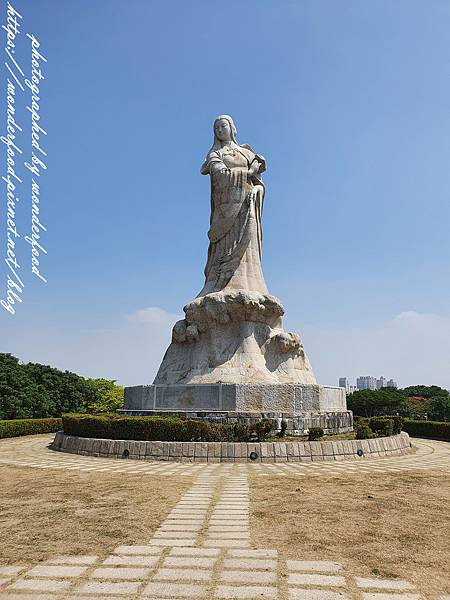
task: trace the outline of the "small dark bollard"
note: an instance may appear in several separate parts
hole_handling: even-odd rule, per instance
[[[254,461],[258,459],[258,456],[257,452],[253,451],[252,451],[249,455],[250,460]]]
[[[364,453],[362,449],[358,449],[357,451],[357,455],[361,457],[361,455],[362,457]]]
[[[122,458],[128,458],[130,453],[128,449],[126,449],[123,451]]]

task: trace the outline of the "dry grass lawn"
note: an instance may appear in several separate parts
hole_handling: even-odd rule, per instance
[[[83,473],[76,471],[49,470],[0,466],[0,563],[4,565],[16,563],[33,563],[60,554],[83,554],[106,555],[118,545],[127,544],[146,544],[160,523],[191,484],[190,477],[178,477],[101,473]]]
[[[312,477],[253,477],[251,487],[252,509],[251,526],[253,542],[262,547],[276,547],[290,558],[334,560],[340,561],[353,575],[367,576],[402,577],[414,582],[422,592],[450,593],[450,475],[442,472],[432,471],[426,473],[418,472]]]

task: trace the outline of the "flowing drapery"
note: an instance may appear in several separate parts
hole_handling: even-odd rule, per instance
[[[210,241],[207,262],[205,269],[205,284],[199,296],[218,291],[242,289],[266,294],[267,290],[261,268],[262,234],[261,220],[264,191],[262,186],[255,199],[250,197],[253,186],[262,184],[260,177],[248,177],[250,160],[264,160],[246,147],[237,147],[237,151],[210,152],[202,168],[202,173],[211,175],[211,211],[210,228],[208,235]]]

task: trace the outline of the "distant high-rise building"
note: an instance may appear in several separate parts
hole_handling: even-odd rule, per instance
[[[360,376],[356,381],[356,386],[350,384],[347,377],[339,377],[339,387],[346,389],[346,393],[353,393],[354,391],[367,389],[372,390],[378,390],[386,387],[390,387],[397,388],[397,383],[393,379],[387,380],[383,375],[378,379],[372,376]]]
[[[382,376],[377,380],[376,385],[377,389],[379,389],[383,388],[387,386],[387,379]]]
[[[340,377],[339,380],[339,387],[343,388],[345,389],[347,394],[354,393],[352,392],[356,391],[356,387],[355,386],[350,384],[347,378],[348,377]]]
[[[357,380],[357,389],[360,390],[368,389],[371,390],[376,390],[377,388],[377,380],[375,377],[369,376],[360,376]]]

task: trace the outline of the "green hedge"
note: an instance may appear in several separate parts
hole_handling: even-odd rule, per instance
[[[398,415],[394,415],[396,416],[388,416],[387,418],[391,419],[393,423],[393,434],[396,435],[396,434],[400,434],[403,429],[403,425],[404,421],[403,417],[402,417]]]
[[[353,423],[355,435],[355,439],[369,439],[374,437],[374,433],[369,426],[369,418],[363,417],[354,417],[354,421]]]
[[[320,439],[324,435],[324,431],[322,428],[318,427],[312,427],[309,429],[308,436],[308,441],[315,441]]]
[[[403,430],[413,437],[420,437],[445,440],[450,441],[450,422],[423,421],[411,420],[405,419],[403,426]]]
[[[370,429],[371,429],[376,437],[388,437],[394,434],[394,422],[388,417],[371,417],[368,424]]]
[[[112,415],[87,415],[72,414],[63,416],[63,430],[68,435],[91,438],[150,441],[224,441],[245,442],[255,437],[261,441],[266,438],[273,426],[271,420],[264,420],[253,425],[237,424],[214,424],[199,420],[192,420],[175,417],[135,417]]]
[[[0,420],[0,438],[7,438],[28,435],[56,432],[62,429],[62,420],[58,418],[47,418],[45,419],[29,419],[7,420]]]
[[[356,416],[354,419],[354,429],[356,439],[369,439],[375,437],[387,437],[398,434],[401,432],[403,424],[403,420],[401,416],[364,417]]]

